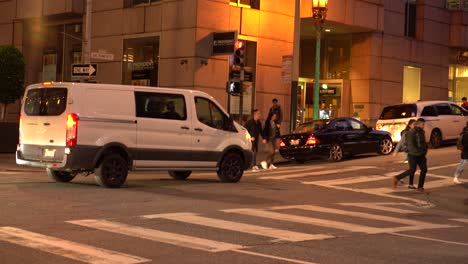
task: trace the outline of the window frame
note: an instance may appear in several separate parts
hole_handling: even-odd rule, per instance
[[[230,131],[237,132],[237,131],[233,125],[231,125],[230,119],[229,115],[224,112],[218,105],[211,100],[205,97],[199,96],[195,96],[194,99],[195,108],[197,121],[211,128],[219,130]],[[197,100],[203,100],[207,102],[208,103],[210,120],[209,119],[209,124],[200,120],[199,113],[198,103]],[[214,125],[215,123],[213,119],[214,115],[213,113],[213,109],[215,109],[222,115],[223,119],[223,123],[222,127],[218,127]]]
[[[159,92],[137,91],[134,92],[135,106],[135,114],[137,118],[146,118],[168,120],[184,121],[188,120],[187,109],[187,99],[183,94]],[[142,103],[145,104],[151,102],[151,98],[155,98],[153,97],[158,97],[163,100],[159,103],[164,103],[166,108],[169,101],[170,103],[170,99],[182,99],[184,104],[182,109],[183,113],[175,112],[180,115],[181,118],[168,118],[163,115],[166,113],[168,113],[167,108],[165,113],[162,112],[163,107],[161,110],[160,116],[153,116],[149,115],[150,111],[146,109],[148,105],[141,105]],[[140,101],[142,98],[149,101],[145,102]]]

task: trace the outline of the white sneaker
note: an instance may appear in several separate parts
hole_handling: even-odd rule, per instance
[[[453,182],[456,184],[462,184],[464,183],[457,178],[459,177],[455,178],[454,177]]]
[[[255,165],[255,166],[252,167],[252,172],[258,172],[260,170],[259,167]]]
[[[263,169],[267,169],[267,162],[266,161],[262,161],[261,164],[261,166]]]
[[[269,166],[269,169],[277,169],[277,167],[272,164]]]

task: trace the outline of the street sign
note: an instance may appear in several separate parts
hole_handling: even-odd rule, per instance
[[[97,64],[73,64],[72,67],[72,77],[95,77],[97,74]]]
[[[114,54],[99,52],[91,52],[90,57],[94,59],[98,59],[112,61],[114,60]]]
[[[229,31],[227,32],[213,32],[213,50],[212,55],[222,55],[231,54],[234,52],[235,48],[235,44],[237,40],[237,31]]]

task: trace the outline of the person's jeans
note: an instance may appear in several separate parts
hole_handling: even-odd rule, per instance
[[[412,155],[408,155],[409,164],[410,168],[410,174],[409,185],[412,185],[413,183],[414,176],[417,166],[419,166],[420,170],[419,180],[418,184],[418,188],[422,188],[424,187],[425,179],[427,171],[427,160],[425,156],[426,155],[416,156]]]
[[[455,177],[456,178],[457,178],[463,173],[465,165],[468,161],[468,159],[461,159],[460,163],[457,168],[454,175]]]

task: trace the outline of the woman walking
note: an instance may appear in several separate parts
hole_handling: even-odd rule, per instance
[[[276,113],[271,113],[266,120],[265,123],[263,130],[263,140],[262,142],[266,144],[265,149],[265,160],[261,162],[261,165],[263,169],[276,169],[277,167],[273,165],[275,152],[275,131],[276,125],[275,121],[277,117]]]

